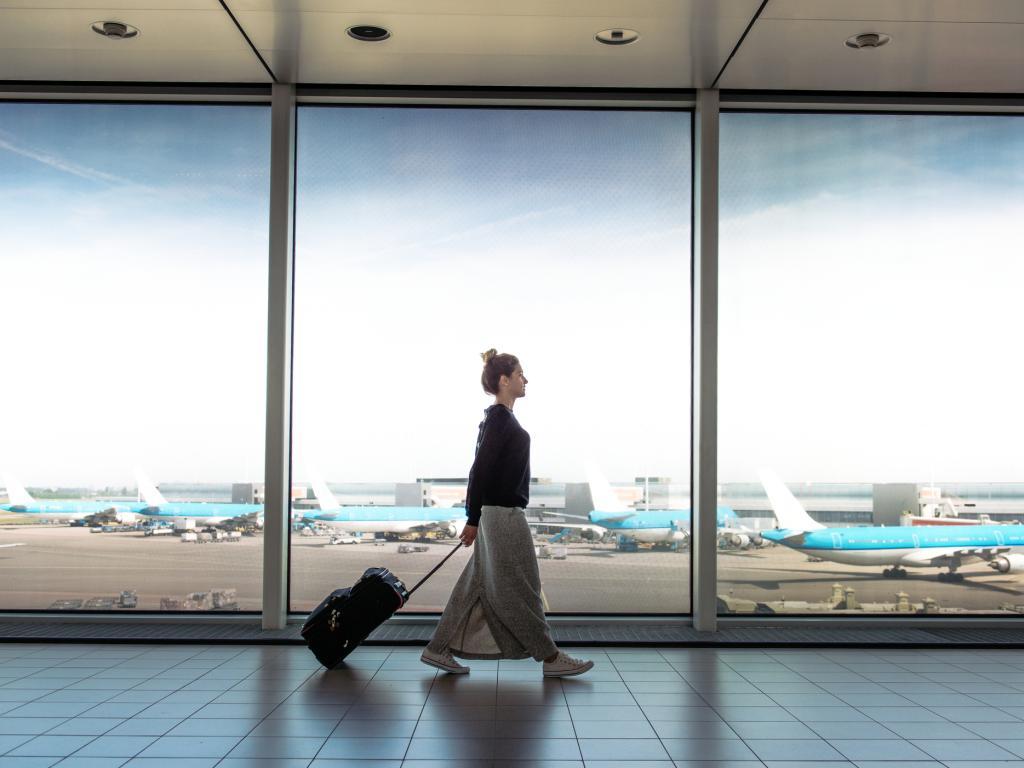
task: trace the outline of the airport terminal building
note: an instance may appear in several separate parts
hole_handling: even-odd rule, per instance
[[[490,767],[1024,766],[1024,409],[1019,408],[1020,222],[1024,205],[1024,7],[1006,0],[663,0],[525,3],[190,0],[0,2],[0,319],[7,369],[0,391],[0,766]],[[327,663],[308,626],[334,639],[353,627],[339,607],[369,581],[390,590],[359,615],[366,626]],[[466,612],[448,648],[429,646],[447,610]],[[551,658],[509,644],[536,630],[562,654]]]

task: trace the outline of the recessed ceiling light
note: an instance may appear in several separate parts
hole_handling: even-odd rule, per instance
[[[105,21],[92,24],[92,28],[96,33],[108,38],[117,40],[128,39],[136,37],[140,34],[139,30],[132,26],[121,22],[113,21]]]
[[[386,40],[390,37],[390,31],[382,27],[371,25],[358,25],[347,28],[347,34],[352,38],[362,41],[374,42]]]
[[[639,39],[639,33],[634,30],[619,28],[614,28],[599,32],[594,38],[599,42],[609,45],[624,45],[632,43]]]
[[[891,36],[880,33],[863,33],[850,37],[845,41],[845,45],[850,48],[854,49],[875,48],[880,47],[890,42]]]

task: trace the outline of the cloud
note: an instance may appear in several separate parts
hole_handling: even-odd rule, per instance
[[[96,169],[66,160],[55,155],[17,145],[0,134],[0,149],[4,149],[20,156],[33,160],[56,170],[91,181],[125,185],[132,184],[128,179]]]

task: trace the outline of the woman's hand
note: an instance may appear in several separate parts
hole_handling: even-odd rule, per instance
[[[463,545],[468,548],[472,546],[477,535],[478,526],[466,525],[459,537]]]

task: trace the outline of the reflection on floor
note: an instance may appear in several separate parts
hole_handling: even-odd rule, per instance
[[[322,671],[305,649],[292,647],[0,644],[0,766],[102,766],[304,768],[311,766],[444,766],[692,768],[852,766],[965,768],[984,765],[1024,767],[1024,650],[923,650],[579,649],[573,652],[597,660],[594,672],[575,680],[543,680],[534,661],[474,662],[469,677],[438,675],[418,662],[419,648],[360,648],[343,670]]]

